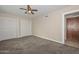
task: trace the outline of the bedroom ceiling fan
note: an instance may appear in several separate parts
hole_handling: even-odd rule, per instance
[[[39,11],[36,9],[32,9],[30,5],[27,5],[27,8],[20,8],[21,10],[25,10],[25,14],[29,13],[30,14],[34,14],[34,10],[35,12]]]

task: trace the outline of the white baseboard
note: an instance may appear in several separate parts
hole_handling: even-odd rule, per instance
[[[31,36],[33,34],[28,34],[30,35],[20,36],[15,37],[17,38],[26,37],[27,36]]]
[[[37,35],[33,35],[44,39],[46,39],[52,41],[63,44],[65,43],[58,41],[54,39],[49,38]]]
[[[54,39],[49,38],[42,36],[32,34],[30,35],[26,35],[29,36],[33,35],[44,39],[46,39],[52,41],[63,44],[65,43],[58,41]],[[17,37],[17,38],[26,37],[24,36],[19,36],[21,37]],[[4,40],[0,40],[1,41],[6,40],[10,40],[8,39],[2,39]],[[9,38],[12,39],[14,38]]]
[[[0,41],[7,40],[19,38],[31,36],[33,34],[24,36],[13,37],[15,38],[4,39],[0,40]]]

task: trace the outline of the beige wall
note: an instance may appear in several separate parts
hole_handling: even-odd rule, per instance
[[[32,23],[33,25],[32,24],[33,34],[40,37],[45,38],[49,40],[55,41],[61,43],[63,43],[62,34],[62,30],[63,32],[62,27],[63,23],[62,25],[63,16],[62,15],[67,12],[74,11],[75,10],[79,10],[79,6],[70,6],[66,7],[62,8],[64,9],[58,10],[57,10],[48,14],[48,17],[44,17],[44,16],[40,18],[41,17],[39,17],[35,19],[34,18]]]

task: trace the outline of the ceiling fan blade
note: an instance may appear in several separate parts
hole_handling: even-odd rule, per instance
[[[32,9],[32,11],[39,11],[36,9]]]
[[[27,12],[24,13],[27,14]]]
[[[27,10],[28,9],[22,8],[19,9],[23,10]]]
[[[33,14],[34,14],[34,12],[30,12]]]

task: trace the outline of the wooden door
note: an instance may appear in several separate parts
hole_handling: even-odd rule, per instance
[[[71,18],[67,18],[67,30],[66,35],[67,33],[66,37],[67,35],[67,39],[71,40],[69,39],[73,40],[74,38],[75,40],[79,40],[79,17],[73,17]]]

